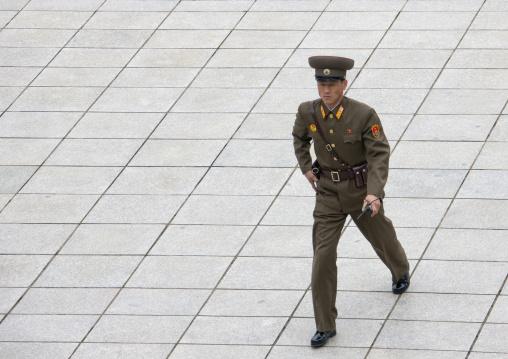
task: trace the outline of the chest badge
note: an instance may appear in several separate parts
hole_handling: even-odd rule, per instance
[[[350,133],[348,134],[352,133],[352,130],[351,129],[347,129],[347,133]]]
[[[378,125],[374,125],[372,128],[372,133],[374,138],[379,138],[380,134],[379,127]]]
[[[311,126],[310,124],[310,129],[312,132],[316,132],[316,127],[313,123]]]

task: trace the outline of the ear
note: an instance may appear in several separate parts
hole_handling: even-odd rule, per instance
[[[348,83],[347,79],[346,81],[345,79],[342,83],[342,86],[343,90],[346,90]]]

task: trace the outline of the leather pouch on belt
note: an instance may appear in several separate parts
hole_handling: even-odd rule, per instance
[[[354,173],[356,186],[361,187],[367,184],[368,174],[368,167],[367,163],[363,164],[352,168]]]

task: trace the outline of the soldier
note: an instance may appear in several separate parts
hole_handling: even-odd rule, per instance
[[[347,86],[346,71],[353,67],[354,61],[348,58],[325,56],[309,57],[309,65],[314,68],[320,100],[302,103],[299,107],[293,130],[295,153],[301,170],[317,194],[314,212],[313,239],[314,253],[311,284],[315,319],[317,330],[311,341],[311,346],[320,347],[336,334],[335,320],[337,316],[336,302],[337,286],[337,245],[347,216],[351,215],[354,222],[392,274],[392,293],[399,294],[405,292],[410,285],[409,266],[405,252],[397,238],[392,222],[385,216],[382,201],[388,174],[390,149],[379,118],[374,109],[358,101],[342,96]],[[313,165],[310,153],[311,140],[314,144],[317,160]],[[359,217],[366,210],[370,210],[370,216],[366,214]]]

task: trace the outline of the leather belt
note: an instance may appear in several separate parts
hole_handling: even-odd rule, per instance
[[[332,180],[335,182],[339,182],[346,179],[350,179],[354,178],[354,173],[352,170],[340,171],[330,171],[323,168],[321,168],[319,173]]]

